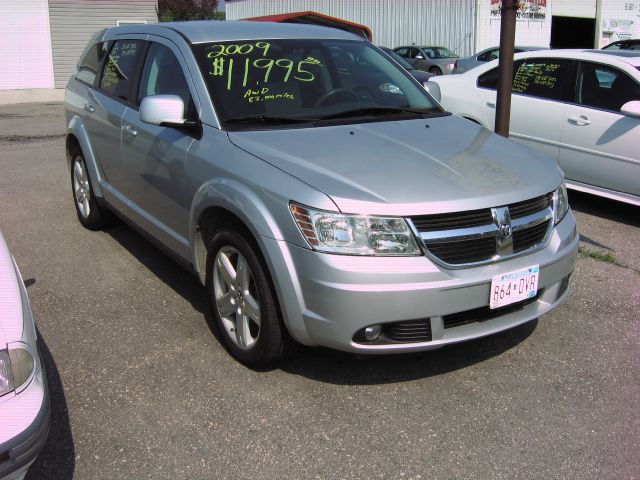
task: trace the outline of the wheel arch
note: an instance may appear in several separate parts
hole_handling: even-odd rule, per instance
[[[66,142],[66,152],[69,169],[73,158],[74,149],[78,149],[84,158],[92,185],[93,192],[96,197],[102,197],[101,182],[102,178],[93,148],[92,148],[86,128],[81,118],[75,115],[68,124]]]
[[[203,185],[195,194],[191,209],[189,231],[192,261],[195,270],[200,280],[204,284],[206,273],[206,264],[207,246],[213,235],[222,226],[239,226],[250,234],[260,253],[265,260],[273,279],[273,272],[268,260],[265,249],[261,241],[262,236],[278,239],[283,237],[276,220],[262,201],[249,187],[231,179],[218,178]]]

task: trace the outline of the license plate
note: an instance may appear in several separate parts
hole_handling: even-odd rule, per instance
[[[533,265],[524,269],[497,275],[492,278],[490,297],[490,309],[494,309],[534,297],[537,293],[539,272],[539,265]]]

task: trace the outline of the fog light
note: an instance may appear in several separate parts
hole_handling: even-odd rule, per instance
[[[382,330],[382,326],[380,325],[374,325],[365,328],[364,333],[365,340],[369,342],[372,342],[376,340],[380,337]]]

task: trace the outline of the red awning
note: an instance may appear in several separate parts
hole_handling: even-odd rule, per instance
[[[253,17],[244,19],[244,20],[255,21],[293,23],[311,24],[335,28],[347,31],[372,41],[372,32],[367,26],[351,22],[338,18],[311,11],[295,12],[291,13],[265,16]]]

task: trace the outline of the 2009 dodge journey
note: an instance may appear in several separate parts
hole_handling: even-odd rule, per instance
[[[415,80],[388,56],[365,40],[339,30],[313,26],[254,22],[188,22],[115,27],[97,33],[87,46],[66,90],[67,150],[73,194],[79,222],[89,229],[102,228],[116,215],[136,227],[197,274],[205,289],[226,349],[241,362],[256,367],[275,363],[298,343],[324,346],[355,353],[387,353],[425,350],[498,332],[537,318],[564,300],[577,251],[576,224],[568,205],[561,170],[550,160],[443,110]]]

